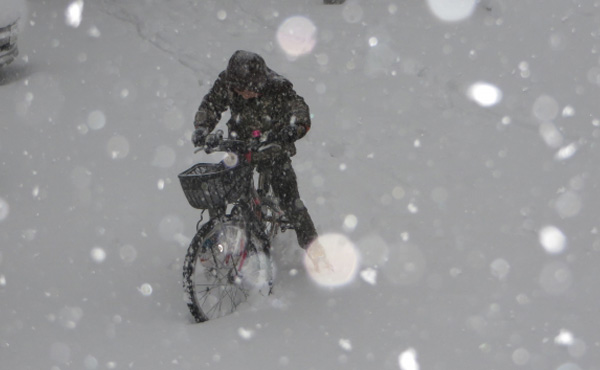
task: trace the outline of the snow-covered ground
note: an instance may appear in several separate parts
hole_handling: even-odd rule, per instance
[[[471,10],[469,0],[438,1],[348,0],[342,5],[324,5],[318,0],[279,1],[191,0],[98,1],[34,0],[27,2],[19,40],[20,58],[0,72],[0,368],[5,369],[337,369],[527,369],[600,370],[600,294],[597,289],[600,258],[600,174],[598,170],[600,130],[600,1],[591,0],[484,0],[464,20],[444,21],[439,18],[461,16],[460,10]],[[313,126],[294,159],[301,194],[322,234],[344,234],[361,254],[357,277],[341,288],[323,288],[310,279],[292,233],[283,234],[275,241],[276,294],[223,319],[193,325],[182,298],[181,265],[199,213],[187,205],[176,175],[200,159],[189,142],[195,109],[230,55],[239,48],[262,53],[270,67],[288,77],[312,108]],[[292,33],[280,27],[293,15],[300,26]],[[282,47],[305,55],[287,56]]]

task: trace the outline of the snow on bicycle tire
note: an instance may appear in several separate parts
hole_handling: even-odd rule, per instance
[[[232,313],[251,296],[258,295],[267,296],[271,288],[273,277],[270,257],[257,240],[248,233],[242,222],[236,222],[229,216],[224,219],[212,219],[199,230],[189,246],[183,268],[183,282],[188,307],[196,322],[202,322],[224,316]]]

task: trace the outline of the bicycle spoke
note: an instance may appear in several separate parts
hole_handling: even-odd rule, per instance
[[[223,312],[223,305],[225,302],[225,298],[228,297],[229,297],[232,302],[232,300],[229,294],[229,287],[224,287],[226,288],[221,289],[219,293],[219,302],[218,306],[219,308],[219,312]]]
[[[234,289],[229,282],[228,275],[224,272],[223,268],[226,264],[220,264],[217,258],[214,258],[218,265],[213,271],[215,274],[213,283],[198,283],[194,285],[207,288],[204,295],[200,298],[203,306],[210,306],[206,313],[209,318],[219,317],[234,311],[237,307],[236,296]],[[216,302],[213,304],[209,302],[210,298],[214,299]]]
[[[216,304],[215,304],[206,312],[208,313],[206,313],[209,318],[216,318],[220,316],[221,315],[215,314],[214,313],[215,311],[218,312],[217,309],[218,305]]]
[[[184,279],[186,292],[189,292],[190,302],[190,309],[197,321],[210,320],[230,314],[237,310],[243,302],[255,293],[263,294],[265,283],[272,284],[272,271],[268,262],[270,257],[267,252],[257,251],[254,245],[260,242],[259,248],[263,248],[262,241],[255,233],[250,239],[245,227],[234,222],[226,223],[219,223],[215,221],[203,230],[200,230],[192,242],[184,268]]]
[[[213,316],[213,312],[217,309],[217,307],[221,305],[221,299],[220,301],[219,299],[218,304],[214,304],[206,314],[211,318],[218,317],[218,314],[217,316]]]
[[[235,297],[234,299],[235,294],[233,292],[234,288],[230,287],[228,288],[230,289],[226,289],[226,293],[230,300],[233,306],[234,304],[235,306]]]
[[[206,302],[210,296],[211,296],[210,291],[208,288],[205,292],[205,293],[202,297],[201,301],[204,302],[200,305],[204,306],[206,303]]]

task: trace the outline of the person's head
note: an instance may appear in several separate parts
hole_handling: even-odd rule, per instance
[[[258,54],[242,50],[238,50],[233,54],[228,63],[226,71],[226,79],[230,89],[241,95],[243,98],[247,99],[258,96],[262,92],[267,80],[267,68],[264,59]]]

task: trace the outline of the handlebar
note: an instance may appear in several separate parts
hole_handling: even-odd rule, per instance
[[[240,140],[227,139],[223,139],[216,143],[211,143],[211,145],[205,144],[196,148],[194,152],[197,153],[203,151],[209,154],[215,152],[233,152],[237,154],[243,153],[249,151],[248,143]]]
[[[268,140],[260,140],[260,138],[255,138],[249,141],[245,141],[236,139],[224,138],[222,130],[218,130],[216,133],[208,135],[203,145],[198,147],[193,151],[196,153],[203,151],[208,154],[215,152],[231,152],[237,154],[244,154],[250,152],[261,152],[267,150],[276,150],[281,149],[281,144]]]

